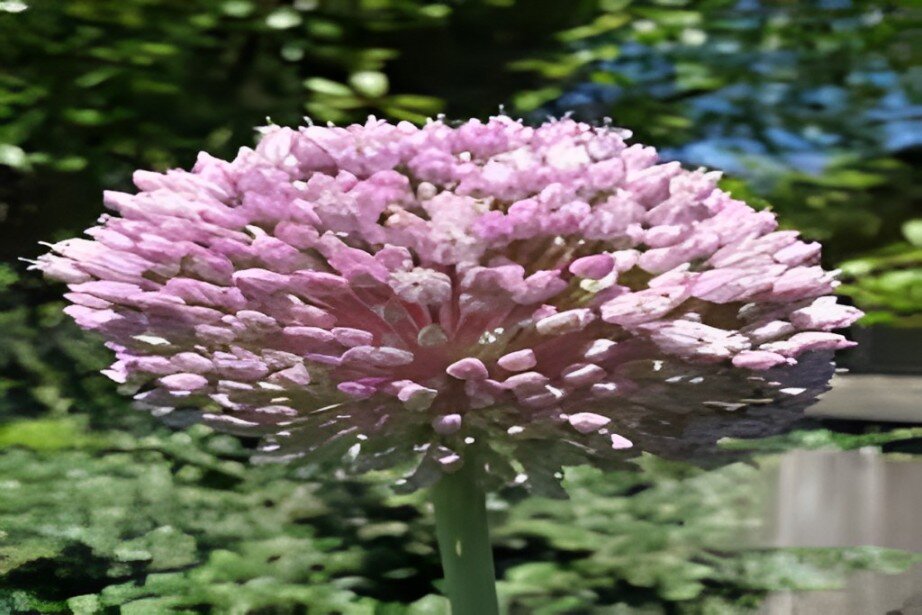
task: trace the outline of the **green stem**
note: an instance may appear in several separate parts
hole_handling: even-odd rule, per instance
[[[477,486],[472,471],[465,466],[456,472],[444,475],[433,489],[432,496],[435,510],[436,530],[448,597],[450,602],[452,615],[499,615],[495,583],[495,574],[487,520],[484,492]]]

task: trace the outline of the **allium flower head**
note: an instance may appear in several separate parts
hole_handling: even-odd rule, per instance
[[[358,470],[417,458],[412,485],[425,483],[465,462],[474,449],[488,472],[505,480],[543,482],[564,464],[626,450],[691,451],[711,442],[733,414],[743,433],[756,432],[785,407],[801,407],[823,388],[830,372],[829,352],[851,344],[830,330],[850,324],[861,312],[835,303],[833,275],[819,267],[819,244],[800,241],[795,231],[779,231],[773,214],[755,210],[715,186],[720,174],[659,163],[653,148],[626,144],[628,132],[561,119],[531,128],[504,116],[458,124],[433,121],[421,128],[371,119],[363,126],[266,128],[259,144],[227,163],[202,153],[192,171],[136,172],[137,194],[105,193],[109,214],[82,239],[62,241],[37,264],[47,275],[70,285],[68,312],[80,326],[101,333],[117,356],[107,375],[133,389],[140,404],[163,412],[197,407],[206,421],[227,430],[264,436],[264,455],[345,457]]]

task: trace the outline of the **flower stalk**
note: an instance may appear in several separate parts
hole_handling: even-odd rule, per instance
[[[456,472],[444,475],[432,490],[432,498],[435,510],[436,530],[444,574],[446,593],[450,602],[452,615],[499,615],[495,583],[495,573],[488,526],[484,492],[477,484],[470,464],[466,464]]]

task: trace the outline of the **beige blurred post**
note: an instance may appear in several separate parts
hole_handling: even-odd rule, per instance
[[[872,449],[856,451],[794,451],[783,456],[778,462],[770,507],[767,539],[769,544],[781,547],[836,547],[870,545],[922,552],[922,462],[907,457],[885,456]],[[922,566],[918,566],[899,576],[864,572],[851,575],[846,588],[836,591],[798,592],[780,592],[771,596],[762,607],[762,615],[883,615],[889,612],[904,615],[922,615],[922,610],[899,611],[905,602],[922,591]]]

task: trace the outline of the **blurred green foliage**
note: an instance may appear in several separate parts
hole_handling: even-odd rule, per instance
[[[50,293],[41,280],[31,277],[19,281],[14,271],[5,264],[0,264],[0,423],[13,417],[28,417],[61,416],[71,412],[86,414],[98,425],[126,425],[132,422],[135,413],[128,412],[126,399],[117,393],[113,383],[99,373],[111,360],[111,353],[94,337],[81,332],[63,312],[64,303],[56,292]]]
[[[922,322],[922,219],[915,218],[903,223],[902,230],[905,240],[887,246],[841,263],[843,285],[840,290],[853,298],[859,305],[866,306],[871,310],[863,321],[869,324],[875,322],[890,323],[898,318],[898,322],[919,326]]]
[[[247,467],[245,450],[235,439],[198,427],[172,434],[150,425],[151,434],[140,438],[119,430],[89,430],[79,417],[48,419],[40,428],[54,437],[37,441],[35,421],[21,420],[0,428],[0,610],[17,612],[130,613],[296,613],[309,606],[309,613],[447,614],[446,604],[436,594],[439,567],[425,495],[393,496],[382,481],[324,481],[305,470],[276,465]],[[626,612],[739,614],[754,608],[768,591],[784,589],[819,589],[839,586],[850,570],[900,571],[919,558],[878,548],[777,550],[740,546],[758,523],[760,506],[759,469],[738,463],[711,472],[645,457],[637,473],[604,474],[587,468],[570,470],[566,478],[569,502],[526,497],[514,489],[490,501],[502,601],[512,613],[602,613],[618,605]]]

